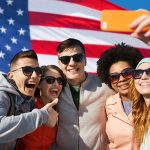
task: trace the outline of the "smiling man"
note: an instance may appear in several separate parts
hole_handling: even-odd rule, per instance
[[[105,125],[106,119],[104,107],[106,99],[109,97],[112,92],[107,86],[100,81],[96,75],[89,74],[85,71],[86,59],[85,50],[84,46],[79,40],[70,38],[61,42],[57,49],[58,55],[58,62],[61,68],[66,76],[68,84],[64,88],[61,94],[58,104],[59,121],[58,125],[57,144],[60,150],[105,150],[106,146],[106,142]]]
[[[34,103],[33,98],[36,88],[37,87],[42,75],[42,71],[40,67],[39,66],[38,59],[36,53],[32,50],[28,50],[30,51],[20,52],[14,56],[10,64],[10,71],[7,76],[2,74],[0,74],[0,150],[14,150],[15,148],[16,143],[16,139],[21,137],[33,131],[37,128],[41,126],[42,124],[46,124],[51,127],[55,126],[56,123],[58,118],[57,112],[51,107],[57,103],[57,100],[44,106],[42,109],[33,109],[34,107]]]

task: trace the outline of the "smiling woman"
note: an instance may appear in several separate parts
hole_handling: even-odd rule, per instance
[[[125,43],[120,43],[122,44],[117,44],[116,46],[105,51],[100,57],[97,63],[98,67],[97,66],[97,71],[99,78],[117,93],[117,94],[111,96],[107,99],[105,109],[106,109],[107,117],[106,128],[106,132],[110,141],[109,145],[109,149],[112,150],[116,149],[119,150],[125,149],[132,150],[136,150],[137,148],[136,144],[134,142],[132,130],[133,130],[131,117],[132,103],[131,99],[129,97],[129,83],[132,77],[132,72],[133,68],[135,68],[137,64],[143,57],[139,51],[135,48],[124,44]],[[116,129],[117,126],[117,131]]]
[[[134,80],[131,81],[130,92],[130,97],[132,97],[133,101],[133,113],[132,111],[133,119],[134,133],[136,138],[136,142],[140,145],[141,145],[140,150],[149,150],[150,148],[150,58],[143,58],[138,64],[135,71],[133,72],[133,76]]]
[[[39,109],[41,108],[48,103],[49,103],[58,98],[62,90],[66,83],[64,75],[60,68],[54,65],[50,65],[46,66],[43,66],[41,67],[43,74],[39,85],[37,89],[36,90],[35,96],[36,98],[35,107]],[[51,145],[55,143],[57,128],[57,126],[53,127],[55,128],[50,128],[45,125],[42,125],[42,126],[32,133],[29,134],[19,140],[17,146],[17,150],[39,150],[50,150]]]

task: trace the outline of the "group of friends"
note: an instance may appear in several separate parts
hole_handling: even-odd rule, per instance
[[[124,43],[120,43],[105,51],[99,58],[97,62],[97,75],[85,72],[86,60],[86,54],[84,46],[80,40],[70,38],[61,42],[57,47],[58,61],[59,67],[54,65],[39,66],[37,54],[32,50],[17,53],[12,59],[10,63],[10,72],[6,75],[0,73],[0,150],[149,150],[150,148],[150,58],[144,58],[138,49]],[[131,35],[150,45],[150,30],[143,32],[142,29],[146,26],[150,25],[150,15],[148,14],[140,17],[129,26],[135,29]]]

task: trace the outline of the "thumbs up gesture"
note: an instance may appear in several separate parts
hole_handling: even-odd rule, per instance
[[[58,120],[58,114],[52,107],[58,103],[58,98],[55,99],[55,100],[50,103],[49,103],[44,106],[44,110],[45,108],[48,112],[48,121],[47,126],[52,127],[54,127],[56,124]]]

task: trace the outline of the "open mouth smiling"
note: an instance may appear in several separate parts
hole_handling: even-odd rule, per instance
[[[25,87],[32,89],[34,89],[36,85],[37,84],[27,83],[26,82]]]

